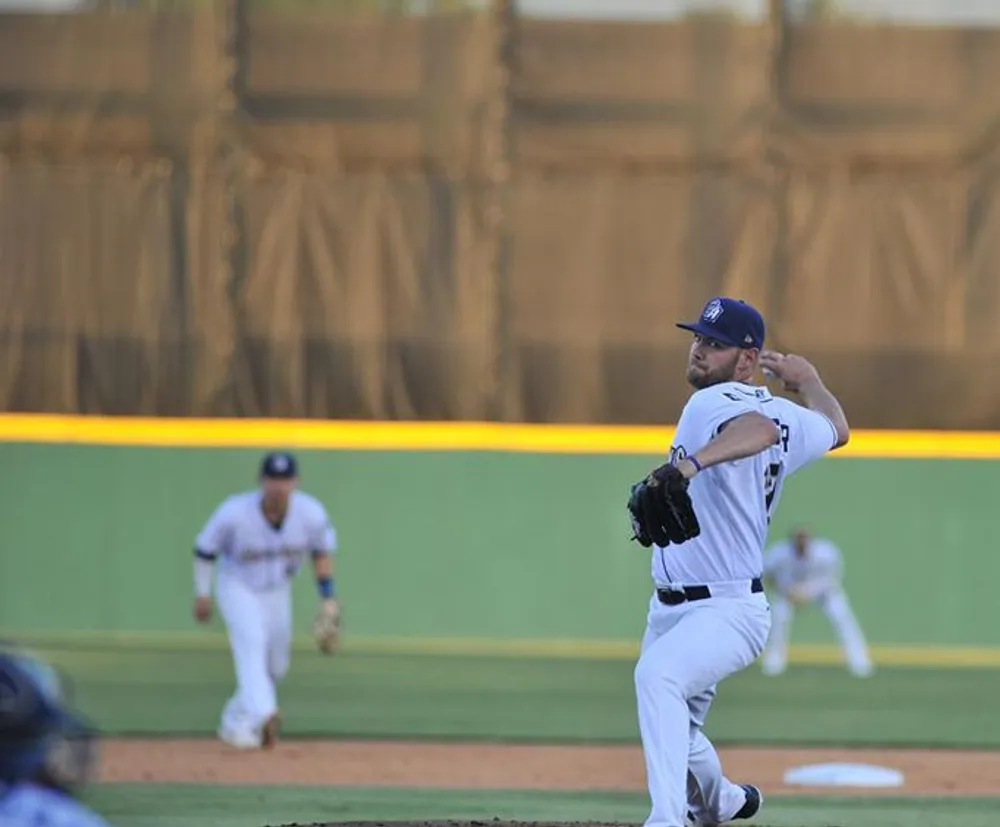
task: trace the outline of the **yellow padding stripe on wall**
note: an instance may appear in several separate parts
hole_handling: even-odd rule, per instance
[[[673,426],[544,425],[472,422],[382,422],[268,419],[208,419],[0,414],[0,442],[171,447],[217,447],[302,448],[389,451],[490,451],[533,453],[664,455],[673,435]],[[834,453],[833,457],[1000,459],[1000,432],[898,431],[855,430],[849,445]]]

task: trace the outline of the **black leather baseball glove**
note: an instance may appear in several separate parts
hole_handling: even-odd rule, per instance
[[[670,463],[657,468],[644,480],[632,486],[628,506],[633,529],[633,538],[647,548],[654,543],[663,548],[671,543],[680,544],[698,536],[700,532],[700,526],[688,490],[689,481]]]

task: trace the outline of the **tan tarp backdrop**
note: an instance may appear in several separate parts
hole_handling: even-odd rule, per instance
[[[743,296],[766,312],[772,345],[812,356],[858,427],[1000,428],[1000,31],[814,26],[784,29],[707,20],[658,25],[510,20],[502,11],[426,18],[250,13],[206,5],[199,14],[127,12],[58,16],[0,15],[0,402],[5,410],[170,415],[659,423],[674,421],[687,394],[682,373],[688,339],[672,322],[695,315],[713,293]]]

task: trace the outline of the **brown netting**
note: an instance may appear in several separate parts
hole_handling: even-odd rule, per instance
[[[671,421],[688,393],[680,378],[687,340],[672,324],[723,291],[755,301],[768,316],[773,344],[813,356],[859,427],[1000,428],[1000,325],[1000,31],[817,25],[786,28],[703,19],[669,24],[554,22],[511,18],[500,0],[487,12],[426,16],[273,13],[222,0],[193,12],[132,10],[59,16],[0,15],[0,331],[0,402],[8,410],[152,414],[464,419],[637,423]]]
[[[345,417],[468,419],[488,418],[489,380],[495,340],[496,288],[482,229],[482,198],[469,185],[423,175],[356,175],[275,173],[250,182],[244,197],[249,267],[236,307],[242,322],[236,405],[249,415],[324,417],[332,410]]]
[[[592,172],[595,166],[620,170],[624,167],[676,164],[689,170],[715,163],[741,161],[760,165],[763,136],[771,106],[770,80],[773,34],[766,26],[736,26],[712,22],[670,25],[520,20],[514,34],[515,53],[513,138],[518,166],[529,176],[544,167]]]

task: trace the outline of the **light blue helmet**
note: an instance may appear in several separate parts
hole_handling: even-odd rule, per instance
[[[0,646],[0,782],[33,781],[68,790],[83,784],[89,779],[96,760],[97,732],[83,717],[69,708],[59,675],[49,664],[37,657],[5,646]]]

